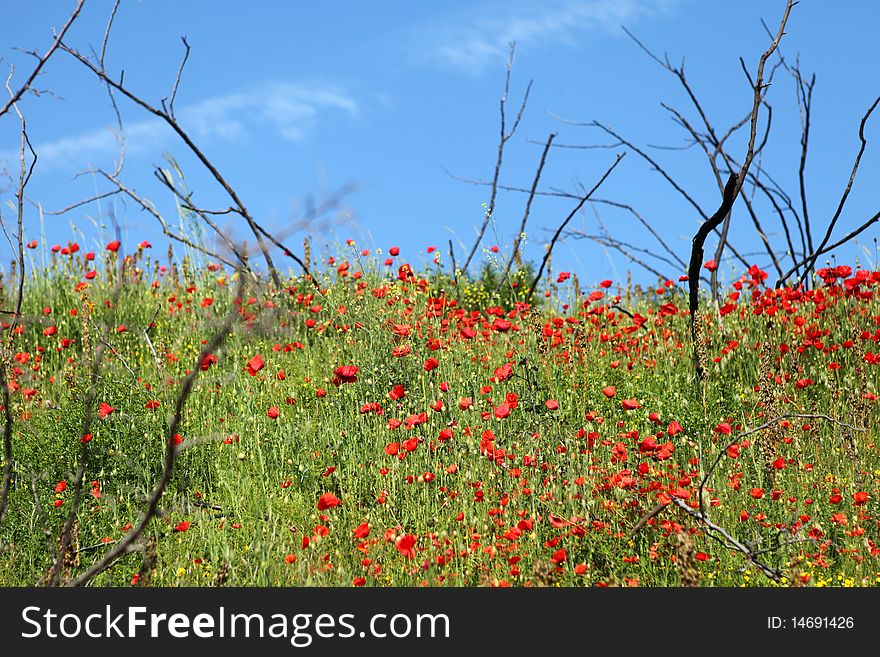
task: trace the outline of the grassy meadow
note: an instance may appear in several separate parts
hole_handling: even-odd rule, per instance
[[[21,317],[3,316],[13,472],[7,515],[0,529],[0,586],[29,586],[46,581],[67,520],[71,548],[58,575],[60,583],[73,581],[136,527],[162,471],[169,440],[177,446],[173,475],[142,537],[90,583],[107,586],[874,586],[880,583],[880,456],[877,396],[880,392],[880,272],[842,266],[823,268],[808,289],[776,288],[756,266],[735,280],[717,305],[704,299],[700,325],[708,379],[695,381],[686,284],[676,279],[641,290],[622,281],[586,281],[555,271],[526,304],[527,271],[502,285],[454,273],[437,251],[409,254],[345,244],[313,265],[313,281],[291,272],[279,290],[190,254],[157,254],[146,243],[126,255],[116,241],[89,254],[74,244],[51,251],[27,269]],[[771,579],[725,538],[685,511],[682,502],[708,519],[782,577]],[[2,283],[3,309],[14,308],[18,282],[7,274]],[[231,322],[215,352],[202,352],[226,319]],[[181,400],[182,383],[194,372],[191,394]],[[180,423],[170,426],[180,400]]]

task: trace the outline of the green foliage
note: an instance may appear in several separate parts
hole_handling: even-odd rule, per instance
[[[524,262],[522,267],[511,271],[507,278],[502,278],[504,271],[496,261],[485,261],[482,266],[479,275],[473,279],[467,279],[462,282],[462,302],[470,311],[495,305],[509,311],[515,308],[517,303],[525,302],[529,291],[535,279],[535,265],[530,261]],[[534,304],[542,302],[543,297],[539,287],[530,303]]]
[[[527,311],[518,304],[534,270],[526,264],[521,286],[499,285],[500,269],[491,263],[456,290],[449,275],[435,269],[401,282],[370,262],[316,273],[321,293],[310,282],[291,278],[281,292],[250,288],[237,300],[235,276],[194,268],[189,280],[137,253],[117,287],[114,259],[85,285],[86,260],[60,257],[28,278],[22,329],[7,336],[15,471],[8,518],[0,528],[0,585],[34,584],[52,561],[51,549],[72,506],[86,417],[92,417],[70,574],[81,572],[137,521],[161,471],[170,418],[187,372],[199,371],[179,429],[184,446],[157,515],[146,530],[157,545],[140,582],[155,585],[373,585],[680,585],[680,560],[691,562],[703,586],[768,585],[742,554],[711,541],[694,518],[670,505],[631,537],[632,528],[665,494],[681,495],[695,503],[700,482],[720,454],[705,490],[711,520],[762,552],[766,564],[810,585],[875,585],[880,579],[871,537],[879,502],[876,318],[880,315],[876,284],[864,293],[832,285],[804,295],[788,292],[743,293],[723,315],[707,314],[708,383],[701,389],[693,378],[685,297],[675,289],[631,299],[627,315],[599,297],[563,316],[549,304]],[[127,586],[142,569],[145,553],[134,551],[94,580],[99,585]],[[816,416],[789,420],[771,444],[772,471],[763,447],[769,433],[746,433],[768,420],[767,393],[779,412]],[[229,312],[236,312],[235,329],[208,368],[197,361],[203,344]],[[90,361],[104,344],[97,381],[90,378]],[[356,380],[340,380],[341,366],[357,366]],[[787,536],[812,539],[781,546]],[[94,415],[102,402],[113,411]],[[94,382],[94,405],[85,406]]]

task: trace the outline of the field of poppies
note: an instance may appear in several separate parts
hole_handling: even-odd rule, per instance
[[[718,305],[705,300],[699,322],[707,379],[695,378],[686,282],[669,280],[644,289],[609,280],[585,283],[565,272],[554,272],[527,304],[525,285],[507,285],[503,294],[450,269],[434,248],[415,255],[345,243],[315,266],[313,280],[291,273],[280,290],[189,253],[156,254],[146,241],[127,255],[117,240],[88,253],[77,245],[33,247],[21,316],[3,315],[3,354],[9,396],[5,399],[13,469],[8,512],[0,529],[0,586],[74,582],[115,547],[123,547],[90,581],[113,586],[874,586],[880,583],[880,429],[878,423],[880,344],[880,271],[828,265],[806,287],[774,289],[757,265],[735,280]],[[130,543],[163,476],[170,475],[141,535]],[[3,309],[13,308],[18,282],[7,275],[2,283]]]

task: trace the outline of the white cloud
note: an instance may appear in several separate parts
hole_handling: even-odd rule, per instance
[[[516,42],[518,48],[561,44],[572,45],[592,30],[617,31],[623,23],[669,10],[677,0],[553,0],[544,2],[506,2],[480,5],[466,15],[458,15],[447,21],[436,22],[430,27],[419,27],[415,45],[421,52],[420,59],[440,66],[478,75],[507,57],[510,42]]]
[[[243,142],[256,132],[269,129],[287,141],[302,141],[316,128],[321,117],[328,112],[341,111],[353,116],[358,110],[356,102],[343,91],[329,86],[318,87],[281,81],[270,81],[260,86],[209,98],[177,109],[176,114],[181,125],[196,141],[207,142],[214,140],[230,142]],[[82,168],[95,159],[116,156],[119,152],[116,125],[34,145],[42,167],[67,166]],[[126,154],[155,151],[173,143],[176,137],[161,119],[150,118],[144,120],[124,123]],[[0,150],[0,162],[18,162],[19,152]]]

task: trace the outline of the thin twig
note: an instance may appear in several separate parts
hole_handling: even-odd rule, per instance
[[[506,71],[504,92],[500,100],[500,138],[490,200],[481,227],[478,232],[475,242],[463,264],[463,271],[467,270],[493,215],[498,188],[498,184],[503,158],[504,148],[507,142],[516,132],[528,101],[532,80],[527,85],[519,111],[510,130],[506,129],[506,103],[509,92],[511,72],[515,50],[515,43],[511,43]]]
[[[84,0],[78,0],[76,6],[60,32],[56,37],[52,45],[42,57],[38,57],[38,62],[34,69],[23,84],[16,92],[12,92],[9,100],[0,110],[0,117],[7,113],[12,106],[16,103],[31,86],[48,60],[61,45],[64,36],[69,28],[77,18],[84,4]]]
[[[570,221],[590,198],[595,191],[601,186],[611,173],[625,156],[625,152],[617,155],[615,161],[605,172],[599,180],[587,194],[583,196],[577,204],[563,221],[557,229],[547,247],[547,250],[526,297],[527,302],[531,300],[552,252],[554,246],[560,235]]]

